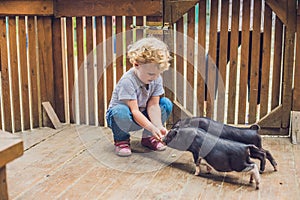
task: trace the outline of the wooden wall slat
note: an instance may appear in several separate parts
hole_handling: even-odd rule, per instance
[[[133,18],[127,16],[125,21],[126,27],[126,71],[130,69],[132,66],[132,64],[130,63],[128,58],[127,57],[128,45],[131,44],[132,44],[133,40],[133,32],[131,28],[130,27],[133,23]]]
[[[243,12],[242,21],[242,29],[241,50],[241,59],[240,76],[239,97],[238,118],[238,123],[241,124],[245,124],[246,108],[246,102],[248,101],[247,97],[248,81],[249,57],[249,53],[250,25],[250,9],[251,1],[249,0],[244,0],[243,3],[242,14]]]
[[[28,75],[27,61],[26,42],[26,34],[25,21],[25,17],[19,17],[19,25],[18,29],[19,33],[19,46],[20,60],[21,80],[21,89],[22,101],[23,121],[23,126],[24,130],[26,130],[30,129],[30,120],[29,101],[29,94]]]
[[[86,17],[86,48],[87,76],[87,82],[88,88],[87,86],[88,92],[87,90],[88,100],[88,110],[89,120],[88,124],[91,125],[95,125],[95,98],[95,94],[94,90],[95,86],[94,81],[94,64],[93,45],[93,26],[92,17]]]
[[[216,82],[216,74],[217,44],[217,33],[218,13],[218,1],[211,1],[211,12],[210,19],[209,46],[207,62],[207,75],[206,79],[207,93],[207,97],[206,102],[207,100],[206,112],[206,116],[212,118],[213,118],[215,94]]]
[[[27,24],[28,24],[28,47],[29,59],[30,71],[31,91],[31,95],[32,123],[34,129],[43,125],[40,123],[41,109],[40,111],[39,101],[40,103],[38,88],[38,82],[37,71],[38,73],[37,64],[37,53],[36,48],[37,44],[36,41],[37,35],[35,31],[35,21],[33,16],[29,16]]]
[[[3,130],[2,125],[2,121],[3,115],[2,117],[3,113],[2,115],[3,111],[3,106],[2,108],[3,103],[2,88],[2,69],[1,54],[1,43],[2,41],[0,37],[0,76],[1,80],[0,78],[1,82],[0,80],[1,86],[0,84],[1,89],[0,104],[0,129]],[[1,25],[1,21],[0,23],[0,28],[2,28]],[[0,19],[1,20],[1,16]],[[1,31],[0,33],[1,35]]]
[[[183,90],[184,82],[184,62],[183,58],[184,54],[184,39],[183,35],[184,29],[183,21],[183,17],[177,21],[176,26],[177,31],[176,34],[176,75],[175,77],[177,81],[176,84],[176,92],[177,96],[176,97],[178,102],[182,105],[183,105],[184,101],[184,88]]]
[[[234,124],[235,120],[236,104],[236,92],[237,86],[236,88],[237,78],[237,71],[238,57],[238,53],[239,27],[239,23],[240,5],[240,1],[238,0],[233,0],[232,3],[231,31],[230,38],[230,65],[229,84],[228,105],[228,110],[227,123],[232,124]]]
[[[117,81],[120,79],[123,74],[123,43],[124,45],[123,38],[123,33],[122,29],[123,27],[123,23],[122,16],[117,16],[116,19],[116,57],[117,55],[116,62],[116,75]]]
[[[12,106],[10,102],[9,75],[10,72],[8,66],[7,44],[6,21],[5,17],[0,17],[0,34],[1,56],[1,60],[2,90],[2,98],[3,104],[4,116],[1,117],[4,118],[4,127],[1,127],[7,131],[11,132],[12,130],[12,125],[11,108]]]
[[[38,28],[39,54],[40,62],[39,60],[40,68],[41,92],[41,98],[42,102],[47,101],[49,101],[55,108],[54,101],[54,97],[53,76],[53,66],[52,35],[52,22],[51,17],[38,17],[37,24],[38,22]]]
[[[10,52],[10,58],[9,56],[10,61],[12,86],[13,109],[14,117],[14,130],[12,131],[19,131],[21,130],[21,126],[20,97],[19,85],[18,68],[17,52],[16,33],[16,21],[15,17],[11,17],[10,19],[9,17],[9,40],[10,44],[9,48]]]
[[[198,48],[197,73],[197,116],[202,116],[204,115],[204,111],[205,91],[205,65],[206,55],[205,51],[206,31],[206,2],[205,0],[201,0],[200,2],[199,0],[198,29]]]
[[[250,85],[250,94],[249,115],[249,122],[250,124],[255,122],[256,120],[257,108],[258,86],[259,65],[260,47],[260,41],[261,15],[261,2],[259,1],[254,1],[254,12],[253,16],[255,16],[253,19],[253,26],[252,39],[251,60],[251,64]]]
[[[194,48],[195,40],[195,8],[193,8],[188,12],[187,31],[187,79],[187,89],[186,98],[187,96],[186,101],[187,109],[192,113],[193,113],[194,105],[194,59],[195,51],[194,53],[195,46]]]
[[[75,76],[74,69],[74,51],[73,44],[74,46],[73,35],[73,21],[71,17],[67,17],[69,18],[66,18],[66,29],[67,53],[67,58],[68,64],[67,62],[68,76],[68,80],[69,100],[69,108],[70,122],[73,123],[75,122],[75,110],[72,109],[76,108],[73,106],[73,101],[75,101],[75,99],[73,99],[73,94],[75,93],[74,88],[74,74]]]
[[[221,8],[221,14],[222,16],[220,24],[221,27],[220,32],[220,44],[218,53],[219,59],[218,64],[218,68],[220,77],[218,77],[218,98],[217,105],[218,103],[217,112],[217,121],[223,122],[224,120],[225,106],[225,96],[226,76],[226,68],[228,60],[228,30],[228,25],[229,5],[229,0],[224,0],[226,1],[222,1]]]
[[[261,118],[266,115],[268,111],[269,87],[270,66],[271,50],[271,39],[272,35],[271,31],[272,27],[272,11],[268,5],[265,5],[264,20],[264,28],[263,39],[262,60],[261,80],[260,99],[260,118]]]
[[[77,47],[77,53],[78,73],[78,83],[79,103],[79,114],[80,122],[81,124],[86,123],[86,119],[85,116],[86,110],[85,106],[86,102],[85,101],[84,78],[84,69],[83,64],[84,60],[83,51],[83,24],[82,19],[81,17],[77,17],[76,20],[76,27]]]
[[[113,88],[113,58],[112,39],[112,17],[108,16],[106,16],[105,26],[106,36],[106,75],[107,79],[106,77],[107,98],[106,100],[108,104],[109,103],[111,99]]]
[[[279,104],[280,94],[280,85],[281,79],[280,81],[281,67],[282,52],[283,32],[283,24],[279,18],[277,17],[276,16],[275,27],[275,35],[274,54],[273,73],[272,91],[272,95],[271,108],[272,109],[276,108]]]
[[[55,50],[53,53],[53,58],[55,82],[54,81],[55,89],[54,93],[55,97],[54,99],[55,101],[55,111],[57,115],[61,122],[65,121],[64,91],[64,83],[63,66],[62,59],[63,61],[62,54],[62,45],[61,24],[61,19],[59,18],[55,18],[54,17],[52,27],[53,25],[53,47]]]
[[[96,42],[97,46],[96,50],[97,60],[97,77],[98,85],[97,89],[98,93],[98,121],[100,126],[104,126],[104,114],[105,116],[104,99],[104,77],[103,73],[104,69],[103,62],[103,34],[102,21],[102,17],[96,17]]]
[[[294,84],[293,101],[293,111],[300,111],[300,80],[297,78],[300,77],[300,15],[298,15],[297,18],[297,37],[296,42],[297,40],[296,47],[296,58],[295,73],[294,75],[295,79]],[[299,9],[298,10],[299,12]]]
[[[136,41],[143,38],[144,30],[145,29],[136,29]],[[142,16],[138,16],[137,18],[136,16],[136,26],[142,26],[144,25],[144,21]]]

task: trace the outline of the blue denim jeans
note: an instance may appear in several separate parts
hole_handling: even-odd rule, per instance
[[[137,124],[134,120],[131,112],[128,106],[124,104],[120,104],[120,105],[115,106],[107,111],[106,119],[109,127],[112,129],[113,135],[115,141],[121,141],[128,140],[130,137],[129,131],[136,131],[142,129],[142,127]],[[161,118],[163,124],[169,117],[172,111],[173,105],[171,101],[167,98],[165,97],[161,97],[159,103],[161,110]],[[151,135],[152,135],[149,131],[145,130],[144,129],[143,136],[144,138],[144,134]],[[146,110],[142,112],[149,120],[149,118]]]

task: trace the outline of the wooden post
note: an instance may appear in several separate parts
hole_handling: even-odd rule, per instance
[[[283,94],[282,107],[283,111],[282,113],[281,132],[283,134],[288,134],[288,130],[290,119],[290,112],[292,108],[292,80],[293,72],[294,50],[295,35],[296,25],[296,1],[292,0],[288,0],[287,3],[287,10],[286,8],[287,18],[286,32],[285,47],[284,61]]]
[[[0,167],[0,200],[8,200],[7,182],[6,177],[6,167],[4,166],[2,167]]]
[[[300,118],[300,112],[298,111],[292,111],[291,118],[291,135],[292,143],[295,144],[300,144],[300,126],[299,122]]]
[[[0,200],[8,200],[7,180],[6,175],[6,164],[23,155],[23,143],[22,139],[11,134],[0,130]]]

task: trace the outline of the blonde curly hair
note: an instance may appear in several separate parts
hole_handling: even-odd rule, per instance
[[[158,68],[162,71],[168,70],[170,64],[169,62],[171,59],[168,47],[164,42],[154,37],[148,37],[139,40],[132,44],[128,46],[128,55],[130,63],[134,64],[137,63],[141,64],[150,63],[156,63],[158,64]]]

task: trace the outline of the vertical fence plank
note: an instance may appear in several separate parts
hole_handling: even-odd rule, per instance
[[[183,24],[183,17],[177,21],[176,26],[177,30],[176,35],[176,87],[177,101],[181,104],[183,105],[184,101],[184,91],[183,87],[184,83],[184,59],[183,60],[184,54],[184,38],[183,33],[184,29]]]
[[[216,71],[217,51],[217,34],[218,14],[218,1],[211,1],[210,29],[208,57],[207,60],[207,78],[206,76],[207,97],[206,102],[207,100],[206,115],[208,117],[213,118],[214,114],[215,89],[216,87]]]
[[[106,48],[106,78],[107,98],[106,100],[109,104],[112,95],[113,87],[113,58],[112,39],[112,17],[110,16],[106,16],[105,26],[106,34],[106,44],[105,42]]]
[[[206,34],[206,2],[205,0],[201,0],[200,2],[199,0],[198,29],[198,48],[197,73],[197,114],[198,116],[202,116],[204,115],[204,111],[205,91],[205,81],[204,83],[205,77],[205,64],[206,54],[205,50]]]
[[[261,79],[260,100],[260,118],[261,118],[266,115],[268,111],[269,87],[270,65],[271,51],[271,39],[272,35],[271,31],[272,27],[272,11],[270,7],[266,4],[265,3],[264,20],[264,26],[262,54],[262,64]]]
[[[0,101],[0,129],[3,130],[2,125],[3,113],[2,115],[3,111],[3,97],[2,93],[3,95],[2,88],[2,68],[1,53],[1,43],[2,41],[0,37],[0,86],[1,90]],[[2,28],[1,25],[1,21],[0,22],[0,28]],[[0,16],[0,21],[1,19],[2,20],[1,18]],[[1,31],[0,33],[1,34]],[[1,38],[1,35],[0,36]]]
[[[10,132],[12,131],[12,125],[11,108],[12,106],[10,100],[10,93],[11,93],[10,89],[9,74],[10,72],[8,66],[7,44],[6,21],[6,18],[4,17],[0,17],[0,34],[1,56],[1,60],[2,90],[2,97],[4,113],[4,116],[2,116],[4,119],[4,127],[1,128],[4,129]]]
[[[133,40],[133,32],[130,26],[133,24],[133,18],[128,16],[126,16],[126,23],[125,21],[126,27],[126,71],[130,69],[132,66],[131,62],[130,64],[128,57],[127,59],[127,52],[129,43],[130,44],[132,44]]]
[[[15,17],[11,17],[10,19],[9,17],[9,40],[10,44],[9,48],[10,52],[10,58],[9,56],[11,68],[12,92],[13,104],[14,122],[14,126],[15,126],[13,131],[19,131],[21,130],[21,126],[20,97],[19,85],[18,68],[17,52],[16,33],[16,21]]]
[[[84,66],[83,68],[84,62],[84,58],[83,54],[84,54],[83,50],[84,46],[83,41],[83,24],[82,19],[83,18],[80,17],[76,18],[76,27],[77,47],[77,51],[78,75],[78,84],[79,102],[79,109],[80,123],[87,123],[85,117],[86,110],[85,105],[86,104],[85,99],[85,92],[84,74]]]
[[[52,23],[53,29],[53,47],[55,50],[53,53],[54,74],[55,78],[54,80],[55,90],[54,92],[55,96],[55,111],[57,115],[61,121],[65,121],[64,91],[64,79],[63,70],[62,56],[63,54],[62,49],[62,45],[61,24],[61,18],[53,18],[53,25]]]
[[[187,87],[186,96],[188,97],[186,101],[187,109],[193,114],[194,102],[194,56],[195,32],[195,9],[194,7],[188,11],[188,19],[187,24],[188,28],[187,29],[187,37],[188,35],[187,42]]]
[[[37,56],[36,45],[37,47],[36,41],[37,35],[35,31],[35,21],[33,16],[29,16],[28,19],[28,48],[29,58],[30,72],[31,92],[31,100],[32,116],[32,120],[33,128],[39,127],[43,125],[41,124],[40,123],[40,117],[38,116],[41,116],[39,102],[40,102],[39,98],[38,87],[38,79],[37,58],[38,60]]]
[[[120,79],[123,74],[123,43],[124,45],[123,38],[123,30],[122,32],[123,27],[123,23],[122,16],[117,16],[116,19],[116,46],[116,52],[115,52],[117,57],[116,58],[116,77],[117,81]]]
[[[103,34],[102,21],[102,17],[96,17],[96,42],[97,46],[96,50],[97,62],[97,74],[98,88],[97,86],[98,92],[98,117],[99,125],[103,126],[104,124],[104,114],[105,116],[104,110],[105,112],[104,103],[105,99],[104,98],[104,78],[103,73],[104,69],[103,62]]]
[[[236,104],[236,89],[237,89],[236,85],[237,81],[236,82],[237,76],[238,52],[239,28],[240,1],[238,0],[233,0],[232,5],[232,14],[231,18],[232,22],[231,24],[230,45],[230,67],[229,84],[228,105],[228,112],[227,123],[232,124],[235,122],[235,118],[236,108],[235,110]]]
[[[246,108],[246,102],[248,101],[247,96],[248,77],[249,61],[249,53],[250,25],[250,7],[251,1],[249,0],[244,0],[243,3],[242,14],[243,12],[242,19],[242,30],[241,51],[241,59],[240,76],[239,97],[238,118],[238,123],[241,124],[245,124]]]
[[[95,89],[94,80],[94,64],[93,45],[93,28],[92,17],[86,17],[86,49],[87,77],[87,82],[86,80],[87,86],[88,110],[89,120],[88,124],[91,125],[95,125],[95,99],[94,87]]]
[[[138,40],[143,38],[144,29],[142,29],[138,28],[137,30],[136,28],[136,40]],[[143,22],[143,18],[142,16],[138,16],[137,18],[136,16],[136,26],[143,26],[144,20]]]
[[[73,123],[75,122],[75,110],[72,109],[76,107],[74,106],[73,105],[73,100],[75,103],[75,99],[72,98],[74,97],[73,95],[75,91],[72,90],[76,89],[74,87],[74,75],[75,77],[74,68],[74,50],[73,31],[73,21],[71,17],[67,17],[69,18],[66,18],[66,37],[67,43],[67,55],[68,67],[67,65],[68,73],[68,79],[69,99],[69,110],[70,122]]]
[[[254,1],[254,7],[253,22],[252,42],[251,57],[251,64],[250,85],[250,93],[249,114],[249,122],[250,124],[255,122],[256,120],[257,108],[258,88],[259,63],[260,49],[260,41],[261,15],[261,1]]]
[[[28,78],[27,60],[26,47],[27,49],[26,38],[25,18],[26,17],[19,17],[19,25],[18,29],[19,35],[19,47],[20,57],[21,83],[22,106],[23,114],[23,126],[24,130],[26,130],[30,129],[30,122],[29,103],[29,97]]]
[[[300,111],[300,80],[295,77],[300,77],[300,15],[298,15],[297,18],[297,37],[296,42],[297,40],[296,47],[296,58],[295,73],[294,75],[295,79],[294,84],[293,101],[293,106],[292,110],[295,111]]]
[[[38,17],[38,37],[39,45],[38,43],[39,51],[39,60],[40,70],[41,92],[41,98],[42,102],[49,101],[55,108],[54,100],[53,67],[53,57],[52,44],[53,46],[52,39],[52,29],[51,25],[52,25],[51,17]]]
[[[281,69],[282,52],[283,32],[283,24],[279,18],[277,17],[276,16],[275,27],[275,35],[274,54],[273,73],[272,92],[272,98],[271,105],[271,109],[273,109],[279,105],[281,103],[279,102],[280,96],[280,87],[281,79],[280,81]]]
[[[224,120],[225,106],[225,96],[226,76],[226,68],[228,60],[228,25],[229,5],[229,0],[224,0],[226,1],[222,1],[221,8],[221,19],[220,40],[220,44],[218,53],[219,59],[218,63],[218,68],[220,77],[218,77],[218,97],[217,106],[218,104],[217,110],[218,114],[217,115],[217,120],[221,122],[225,121]],[[225,91],[221,91],[222,88]]]

